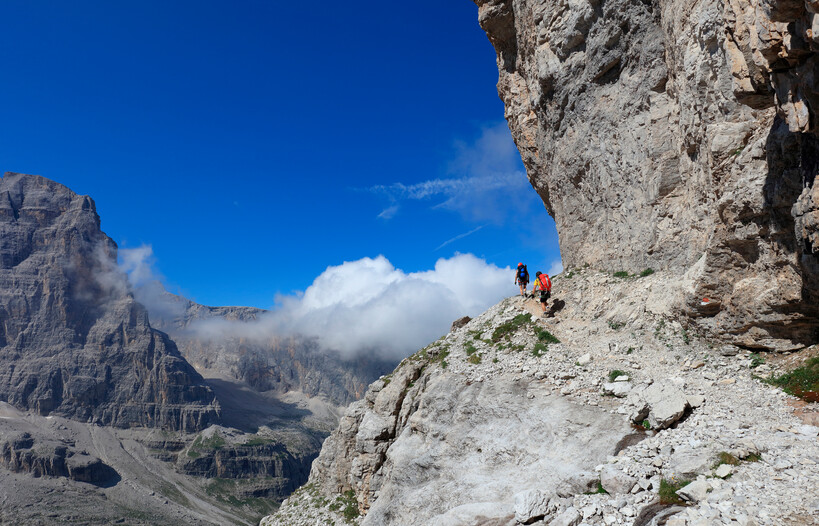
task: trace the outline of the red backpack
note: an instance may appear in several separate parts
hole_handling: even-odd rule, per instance
[[[546,291],[550,291],[552,286],[551,281],[548,275],[544,273],[537,278],[540,282],[541,289]]]

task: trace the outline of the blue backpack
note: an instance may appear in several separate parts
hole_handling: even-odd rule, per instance
[[[519,281],[527,282],[528,284],[529,280],[529,274],[526,265],[521,266],[523,267],[518,268],[517,275]]]

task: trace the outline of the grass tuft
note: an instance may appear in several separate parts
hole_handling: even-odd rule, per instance
[[[588,495],[599,494],[609,494],[602,486],[601,482],[598,479],[597,483],[597,487],[596,490],[592,491],[585,492],[584,494]]]
[[[642,277],[646,277],[654,273],[654,270],[651,268],[647,268],[640,272],[639,276]]]
[[[720,466],[724,464],[735,466],[740,465],[740,459],[733,455],[727,452],[720,452],[718,456],[718,460],[712,467],[712,469],[716,469]]]
[[[541,342],[547,344],[556,344],[560,343],[559,339],[552,334],[548,330],[542,329],[538,329],[536,333],[537,339]]]
[[[495,328],[492,335],[492,342],[498,342],[502,339],[510,336],[516,332],[521,326],[531,323],[532,318],[530,313],[516,315],[513,319],[506,322]]]
[[[753,369],[758,367],[761,365],[765,364],[766,360],[758,353],[755,352],[750,355],[751,359],[751,361],[750,368]]]
[[[532,356],[538,357],[543,356],[548,350],[548,345],[543,343],[538,342],[540,343],[536,343],[532,352]]]
[[[618,272],[614,272],[613,275],[615,277],[624,279],[629,277],[629,273],[626,271],[616,271]]]
[[[780,376],[776,377],[772,377],[766,381],[773,385],[780,387],[787,393],[800,398],[806,401],[813,402],[819,401],[819,356],[807,360],[804,365]]]
[[[617,377],[622,376],[627,376],[627,372],[620,370],[617,369],[610,371],[608,375],[609,382],[614,382]]]
[[[671,481],[663,478],[660,482],[659,494],[660,500],[660,504],[669,505],[681,505],[686,503],[676,492],[690,483],[692,481],[682,480],[677,480],[672,477]]]

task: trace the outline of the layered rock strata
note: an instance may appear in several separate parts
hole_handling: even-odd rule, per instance
[[[213,426],[197,436],[179,455],[176,464],[177,471],[187,475],[212,479],[230,479],[239,483],[239,498],[270,498],[280,501],[307,481],[311,462],[316,458],[322,442],[318,437],[294,431],[274,431],[267,427],[252,435],[241,433],[234,429]]]
[[[43,415],[56,414],[103,425],[122,427],[144,426],[191,431],[200,430],[219,417],[219,407],[210,388],[204,384],[202,377],[181,357],[173,341],[150,326],[147,311],[130,295],[125,277],[116,269],[117,245],[102,232],[93,200],[43,177],[7,172],[0,182],[0,368],[0,400]]]
[[[688,285],[677,293],[675,308],[714,335],[749,348],[791,350],[816,342],[819,323],[819,188],[814,184],[819,165],[817,55],[819,36],[816,2],[799,0],[708,0],[692,4],[675,0],[572,0],[564,3],[539,0],[474,0],[479,7],[479,21],[496,50],[499,73],[498,91],[506,106],[506,117],[533,185],[557,224],[564,266],[635,272],[648,268],[673,270]]]
[[[29,473],[36,477],[45,476],[69,478],[76,481],[101,485],[115,482],[118,478],[117,473],[98,458],[83,451],[77,451],[69,440],[37,440],[28,432],[21,432],[16,434],[0,433],[0,466],[12,471]]]

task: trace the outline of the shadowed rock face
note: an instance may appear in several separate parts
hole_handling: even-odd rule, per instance
[[[0,401],[43,414],[53,413],[85,421],[120,427],[145,426],[191,431],[200,429],[218,418],[218,404],[198,373],[181,357],[174,343],[165,334],[150,328],[146,310],[129,295],[126,281],[116,268],[116,244],[102,232],[92,198],[77,195],[60,184],[38,176],[7,173],[0,182],[0,354]]]
[[[557,225],[565,267],[590,266],[611,271],[638,272],[646,268],[676,270],[683,284],[668,293],[675,295],[675,307],[712,334],[746,347],[788,350],[816,342],[819,325],[819,191],[814,183],[819,166],[817,56],[819,33],[816,2],[797,0],[706,0],[693,4],[676,0],[571,0],[565,3],[540,0],[477,0],[480,22],[496,50],[499,73],[498,91],[506,106],[506,116],[531,181]]]

